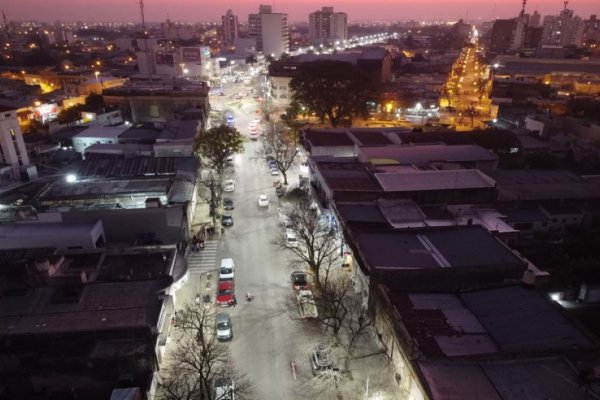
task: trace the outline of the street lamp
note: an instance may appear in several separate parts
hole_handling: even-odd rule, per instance
[[[74,174],[70,174],[66,175],[65,179],[67,183],[73,183],[77,182],[77,176]]]
[[[96,79],[96,83],[99,83],[99,77],[100,73],[99,71],[95,71],[94,74]]]

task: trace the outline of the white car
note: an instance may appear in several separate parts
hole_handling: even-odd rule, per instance
[[[255,131],[251,131],[249,135],[251,141],[252,140],[258,140],[258,133]]]
[[[284,236],[285,236],[285,241],[286,247],[291,248],[297,248],[298,246],[297,233],[290,229],[286,229]]]
[[[233,192],[235,189],[235,181],[232,179],[227,179],[229,180],[225,180],[223,190],[226,192]]]
[[[219,280],[233,280],[234,278],[234,271],[235,267],[234,262],[232,258],[224,258],[222,259],[221,260],[221,264],[219,272]]]
[[[259,195],[258,202],[258,206],[261,207],[268,207],[269,205],[269,201],[267,195],[261,194],[263,195]]]
[[[271,176],[279,176],[280,172],[279,174],[279,170],[274,168],[275,169],[271,169]]]

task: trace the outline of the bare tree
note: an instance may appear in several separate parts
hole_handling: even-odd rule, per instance
[[[275,241],[277,245],[289,251],[293,255],[291,265],[301,267],[309,266],[309,272],[317,283],[325,277],[321,277],[322,272],[328,273],[334,265],[341,264],[341,250],[334,232],[330,228],[320,217],[315,209],[311,207],[310,199],[302,199],[288,207],[280,209],[280,219],[291,229],[296,232],[298,247],[289,247],[284,236],[280,235]]]
[[[176,346],[172,351],[168,360],[168,365],[164,374],[159,390],[158,398],[162,400],[216,400],[213,383],[217,379],[226,377],[234,382],[232,388],[237,399],[248,399],[251,395],[251,386],[247,379],[230,364],[228,347],[218,341],[214,332],[214,311],[203,303],[189,302],[178,312],[176,320]]]
[[[223,196],[222,178],[218,176],[216,172],[212,170],[208,170],[201,178],[199,182],[198,193],[199,197],[208,203],[209,207],[209,214],[212,220],[214,226],[216,226],[218,212]]]
[[[299,148],[297,132],[293,129],[291,129],[284,124],[271,121],[263,137],[263,149],[264,155],[272,157],[275,161],[278,169],[282,175],[284,180],[284,184],[288,185],[287,173],[292,166],[299,152]]]

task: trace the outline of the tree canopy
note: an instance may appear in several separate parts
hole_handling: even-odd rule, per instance
[[[243,152],[244,139],[240,132],[233,127],[229,127],[223,124],[206,130],[202,130],[196,138],[195,145],[195,151],[201,158],[205,164],[209,164],[216,172],[220,178],[226,166],[227,159],[231,154]]]
[[[367,116],[367,103],[373,95],[375,87],[375,79],[361,68],[349,62],[326,60],[319,60],[302,64],[298,75],[292,79],[290,86],[293,92],[292,101],[297,104],[305,107],[323,121],[327,119],[334,128],[343,120],[352,120],[353,116]]]

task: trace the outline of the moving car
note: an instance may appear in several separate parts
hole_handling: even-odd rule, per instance
[[[309,290],[299,290],[296,297],[299,308],[300,319],[318,318],[318,311],[314,300],[313,293]]]
[[[232,199],[230,198],[224,198],[223,201],[223,206],[224,210],[233,210],[234,208],[234,203]]]
[[[261,207],[268,207],[269,205],[269,201],[267,195],[261,194],[258,199],[258,206]]]
[[[325,345],[317,345],[311,353],[310,357],[311,367],[313,375],[315,375],[331,370],[335,370],[331,357],[330,353]]]
[[[286,229],[285,233],[284,234],[286,247],[291,248],[296,248],[298,247],[298,243],[297,236],[296,232],[291,229]]]
[[[307,274],[301,271],[296,271],[292,272],[291,277],[292,287],[296,290],[307,290],[309,287],[307,276]]]
[[[228,179],[224,181],[224,183],[223,190],[226,192],[231,192],[235,191],[235,181],[232,179]]]
[[[218,313],[215,318],[215,322],[217,339],[221,341],[228,340],[232,339],[232,330],[230,316],[226,313]]]
[[[234,393],[235,395],[235,388],[234,383],[231,378],[227,377],[220,377],[215,379],[214,384],[214,397],[212,397],[216,400],[235,400]]]
[[[216,300],[218,305],[223,306],[229,306],[233,305],[234,301],[234,280],[220,280],[218,286],[217,295]]]
[[[234,278],[234,271],[235,267],[234,262],[232,258],[224,258],[222,259],[221,260],[221,264],[219,272],[219,280],[233,280]]]
[[[222,216],[221,221],[222,226],[232,226],[233,224],[233,220],[232,213],[227,211],[225,212],[224,212]]]

